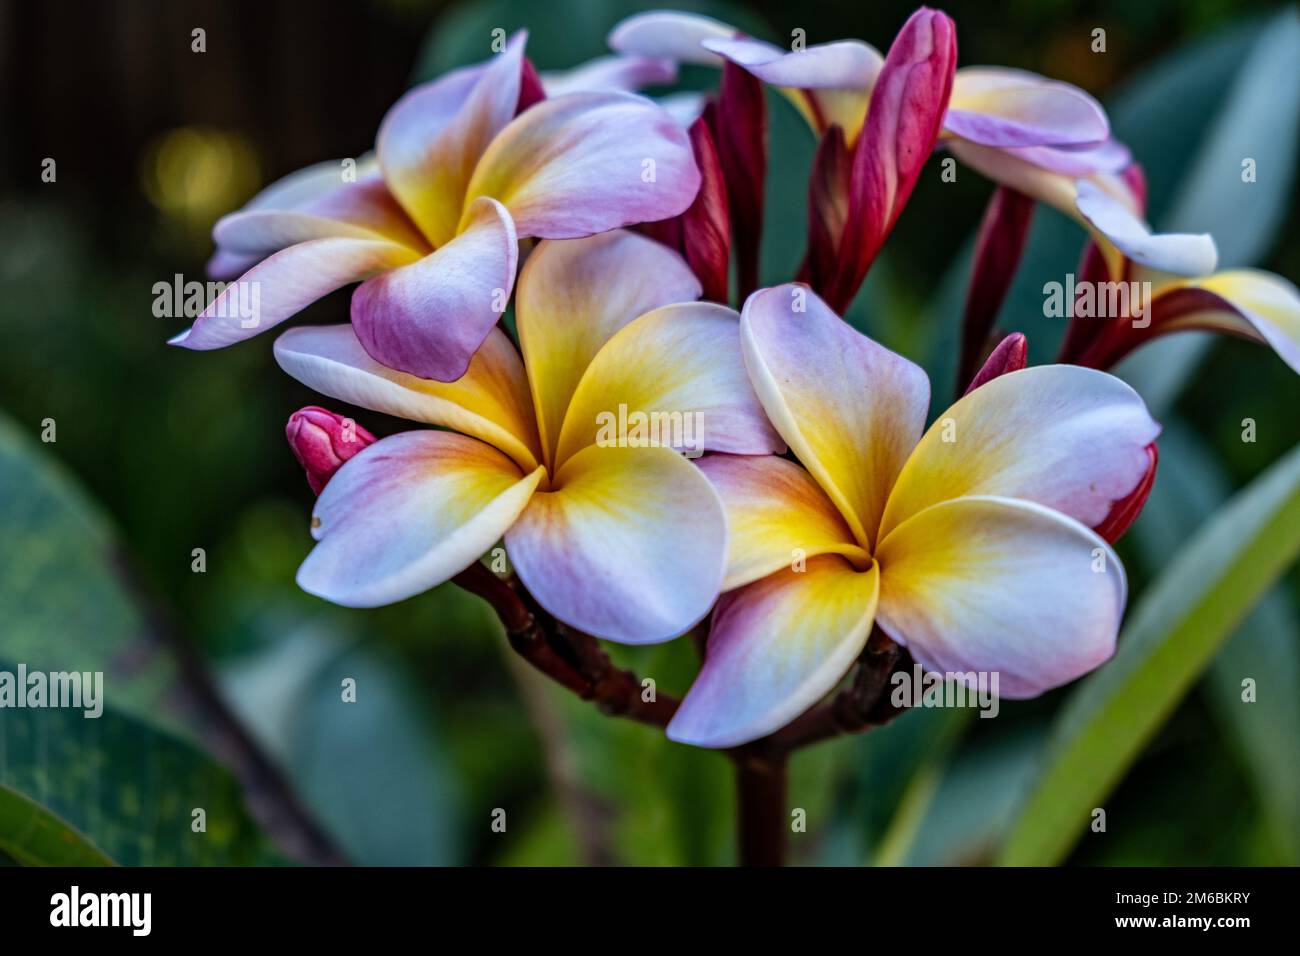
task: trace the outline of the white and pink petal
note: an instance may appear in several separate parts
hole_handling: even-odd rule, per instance
[[[382,439],[348,460],[328,482],[317,501],[311,524],[318,543],[298,571],[298,583],[305,591],[348,607],[372,607],[401,601],[444,582],[474,562],[497,542],[524,509],[544,472],[540,468],[527,475],[504,454],[478,440],[450,432],[412,430]]]
[[[1122,566],[1109,545],[1088,528],[1054,510],[1020,499],[976,496],[947,500],[917,513],[884,537],[877,553],[881,578],[877,623],[928,671],[951,675],[968,686],[982,673],[997,676],[996,693],[1007,698],[1030,698],[1082,676],[1112,657],[1126,599],[1126,582]]]
[[[834,688],[866,646],[876,610],[880,576],[875,566],[861,572],[839,556],[827,555],[811,559],[804,571],[783,570],[722,596],[714,615],[703,666],[667,729],[668,738],[695,746],[719,748],[737,746],[773,732],[806,711]]]
[[[587,447],[563,465],[548,490],[537,494],[505,537],[507,552],[521,580],[542,607],[566,624],[601,638],[631,644],[662,643],[687,631],[706,615],[720,590],[726,558],[726,525],[721,503],[705,476],[682,456],[665,448]]]

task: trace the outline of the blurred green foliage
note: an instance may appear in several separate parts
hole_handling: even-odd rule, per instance
[[[0,428],[0,661],[107,671],[110,713],[98,722],[56,711],[0,716],[0,785],[37,800],[118,863],[279,861],[240,804],[237,784],[197,740],[177,703],[175,669],[144,636],[158,607],[198,645],[227,698],[350,858],[375,863],[723,864],[733,859],[733,782],[721,757],[671,744],[648,728],[604,717],[516,666],[487,607],[450,585],[389,608],[366,612],[333,607],[296,590],[292,575],[309,547],[310,492],[283,444],[282,423],[293,410],[318,399],[276,369],[267,337],[212,354],[167,349],[162,342],[182,324],[152,318],[153,283],[200,276],[205,247],[192,241],[192,222],[148,205],[143,188],[130,183],[109,245],[91,225],[96,209],[73,188],[16,188],[0,199],[0,323],[10,347],[0,354],[0,404],[14,424]],[[1295,165],[1294,55],[1257,45],[1277,29],[1272,4],[1208,0],[1142,3],[1013,2],[945,4],[958,23],[961,61],[1028,67],[1077,83],[1102,97],[1147,170],[1155,224],[1213,231],[1233,261],[1250,261],[1292,278],[1300,272],[1300,232],[1291,181]],[[1108,833],[1085,833],[1069,859],[1079,863],[1234,864],[1298,861],[1295,570],[1228,641],[1197,693],[1183,698],[1107,800]],[[796,861],[816,864],[992,862],[1028,785],[1068,689],[1031,702],[1007,702],[995,722],[932,710],[907,715],[888,727],[798,754],[793,767],[790,806],[807,810],[808,832],[792,837]],[[1300,384],[1275,356],[1251,344],[1218,341],[1161,388],[1171,433],[1152,503],[1123,547],[1136,601],[1215,508],[1298,444]],[[970,238],[991,186],[964,170],[953,187],[926,175],[848,317],[858,327],[927,366],[939,397],[949,394]],[[413,80],[486,56],[491,28],[530,28],[529,53],[544,70],[600,56],[608,27],[646,2],[567,0],[539,7],[514,0],[480,0],[437,7]],[[802,252],[810,135],[785,101],[770,95],[771,151],[763,278],[789,280]],[[685,3],[779,42],[800,26],[812,42],[857,35],[884,48],[911,6],[844,1],[817,5]],[[1040,208],[1027,257],[1001,323],[1028,332],[1035,361],[1050,360],[1061,330],[1042,319],[1036,290],[1075,265],[1083,236],[1074,224]],[[669,693],[687,688],[696,662],[689,639],[654,648],[611,650]],[[1261,162],[1259,192],[1224,202],[1196,179],[1247,136]],[[347,291],[307,309],[305,321],[343,321]],[[1239,703],[1240,674],[1269,673],[1257,705]],[[124,586],[118,562],[131,566],[157,609]],[[711,70],[685,70],[681,85],[705,89],[717,80]],[[189,831],[193,806],[209,808],[206,840]],[[400,424],[357,410],[357,419],[380,435]],[[1092,27],[1108,29],[1108,53],[1087,53]],[[0,789],[0,818],[31,809]],[[342,678],[358,680],[357,704],[340,701]],[[1257,420],[1258,441],[1240,441],[1242,418]],[[57,422],[57,442],[37,442],[45,418]],[[259,169],[285,171],[283,156],[258,156]],[[332,104],[305,100],[299,109],[328,117]],[[229,130],[231,155],[248,149],[238,130]],[[496,809],[507,811],[507,833],[490,829]],[[367,144],[341,141],[331,155],[355,153]],[[206,571],[192,571],[193,548],[205,549]],[[370,48],[345,67],[363,76]],[[392,17],[392,3],[376,3],[374,17]],[[155,147],[140,143],[142,169]]]

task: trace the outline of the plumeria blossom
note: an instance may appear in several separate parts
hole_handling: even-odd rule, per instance
[[[667,640],[687,630],[706,614],[718,593],[725,565],[725,519],[720,501],[703,473],[667,443],[648,446],[633,440],[602,441],[598,421],[621,409],[700,416],[702,448],[740,455],[767,455],[785,448],[765,417],[743,369],[737,313],[716,304],[695,302],[701,286],[678,254],[645,237],[621,230],[579,240],[541,242],[520,274],[516,305],[520,351],[499,327],[492,328],[461,379],[451,384],[421,379],[375,362],[350,325],[294,328],[278,337],[275,358],[288,373],[324,395],[369,409],[445,429],[407,431],[378,440],[345,461],[317,499],[311,528],[317,543],[297,575],[303,589],[345,606],[374,606],[401,600],[448,580],[502,540],[519,577],[543,608],[573,628],[628,644]]]
[[[199,350],[226,346],[273,327],[331,291],[361,280],[352,298],[351,316],[356,335],[369,355],[392,368],[441,381],[459,379],[501,315],[514,285],[520,238],[579,238],[630,224],[675,217],[690,206],[701,183],[688,135],[668,113],[644,98],[625,92],[578,92],[534,102],[542,92],[523,55],[525,35],[520,32],[489,62],[457,70],[408,92],[388,111],[378,133],[374,163],[361,164],[355,183],[340,183],[339,167],[318,166],[272,186],[241,211],[221,219],[213,231],[219,248],[214,264],[223,272],[252,265],[232,288],[258,283],[261,313],[251,322],[227,306],[230,289],[218,296],[174,344]]]
[[[1160,431],[1136,393],[1119,379],[1095,370],[1069,366],[1041,366],[1008,371],[977,386],[925,429],[930,385],[921,369],[851,329],[807,288],[790,285],[759,291],[744,304],[740,337],[750,381],[775,427],[803,465],[775,456],[709,455],[699,465],[721,494],[729,525],[730,553],[723,594],[714,613],[704,665],[667,731],[672,739],[712,748],[736,745],[772,732],[810,707],[837,684],[878,626],[931,672],[998,671],[1002,696],[1028,698],[1078,677],[1111,657],[1126,597],[1125,572],[1109,545],[1094,529],[1138,489],[1148,470],[1147,447]],[[1015,369],[1022,343],[1011,341],[999,360]]]

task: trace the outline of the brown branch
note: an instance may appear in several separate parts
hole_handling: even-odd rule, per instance
[[[660,727],[666,726],[680,704],[676,698],[656,692],[652,700],[644,700],[641,681],[630,671],[616,667],[594,637],[560,624],[543,609],[516,582],[502,580],[481,563],[477,562],[453,578],[454,583],[489,601],[504,624],[511,647],[535,668],[585,700],[593,701],[605,713],[629,718]]]
[[[889,699],[890,679],[895,672],[910,670],[912,664],[910,655],[891,640],[877,627],[873,631],[866,648],[861,656],[851,684],[827,703],[811,710],[768,737],[754,743],[778,753],[787,753],[836,736],[860,733],[870,728],[888,723],[904,709],[895,707]]]
[[[788,777],[786,755],[782,753],[771,758],[737,757],[735,761],[738,810],[737,835],[739,864],[743,866],[781,866],[785,863],[786,834],[790,819],[786,816]]]
[[[791,751],[837,736],[856,733],[888,722],[902,710],[891,704],[888,693],[892,673],[911,666],[910,656],[877,628],[872,632],[849,687],[767,737],[723,751],[735,763],[738,808],[737,835],[740,863],[747,866],[779,866],[785,862],[787,761]],[[455,583],[490,602],[505,627],[510,646],[533,667],[586,700],[595,701],[604,713],[626,717],[665,728],[679,705],[678,699],[661,694],[646,702],[640,682],[632,672],[615,667],[596,638],[563,625],[542,609],[515,579],[503,580],[478,561],[452,579]]]

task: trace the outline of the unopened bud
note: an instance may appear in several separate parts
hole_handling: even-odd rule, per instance
[[[316,406],[307,406],[292,414],[286,426],[286,437],[292,451],[305,471],[308,483],[318,496],[329,480],[342,464],[376,440],[370,432],[349,418]]]

